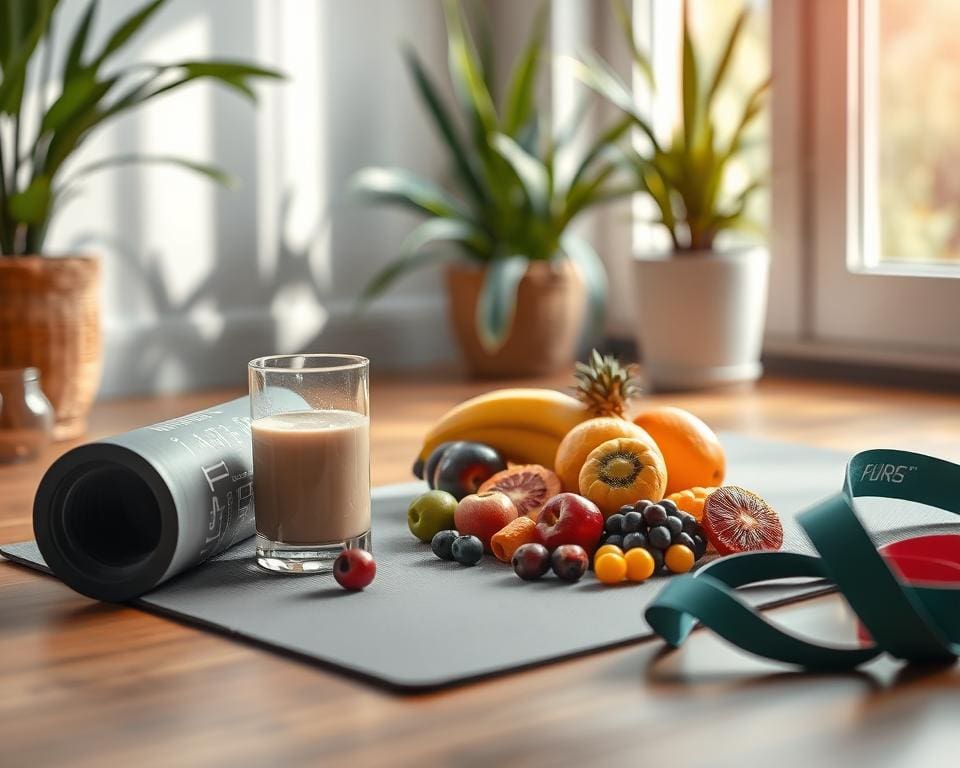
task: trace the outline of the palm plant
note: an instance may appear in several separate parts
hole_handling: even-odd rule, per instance
[[[490,353],[501,347],[512,325],[517,287],[530,262],[568,258],[575,264],[586,283],[594,322],[602,322],[606,285],[603,267],[592,247],[569,232],[570,224],[585,210],[631,191],[629,180],[622,180],[622,162],[612,144],[631,127],[630,118],[619,119],[579,155],[574,146],[582,111],[567,124],[552,132],[549,115],[540,111],[535,100],[536,83],[544,56],[545,5],[541,7],[522,53],[514,65],[502,98],[497,102],[491,82],[492,68],[487,45],[479,45],[457,0],[444,0],[448,45],[448,67],[457,105],[451,108],[413,49],[406,49],[404,56],[417,90],[452,161],[454,177],[449,189],[400,168],[367,167],[352,179],[351,190],[366,200],[403,206],[427,217],[402,243],[398,257],[370,280],[362,297],[365,301],[381,293],[401,274],[427,263],[457,256],[486,268],[476,314],[478,338]],[[441,241],[453,242],[457,248],[444,250],[430,247]]]
[[[73,171],[67,179],[62,178],[67,161],[95,130],[113,118],[194,81],[206,79],[221,83],[253,101],[252,79],[280,77],[277,72],[246,63],[216,60],[184,61],[167,64],[142,63],[111,70],[111,59],[127,45],[167,0],[152,0],[119,23],[99,49],[91,52],[88,39],[97,9],[97,0],[91,0],[72,33],[53,98],[47,98],[55,43],[56,12],[60,0],[0,0],[0,249],[0,254],[8,256],[41,253],[47,228],[57,205],[83,176],[109,166],[137,162],[173,163],[221,182],[229,179],[223,172],[211,166],[176,157],[129,155],[109,157]],[[32,123],[25,114],[25,83],[33,65],[42,91],[37,98],[37,113],[30,136],[25,129]]]
[[[683,9],[682,52],[681,121],[672,134],[662,141],[636,103],[632,91],[606,62],[592,53],[583,54],[581,60],[573,63],[579,78],[623,112],[641,132],[649,148],[644,150],[629,149],[625,157],[635,173],[637,186],[654,201],[657,212],[657,222],[667,228],[675,254],[711,249],[718,234],[724,231],[738,229],[756,231],[760,228],[748,218],[746,211],[748,200],[764,183],[762,176],[751,180],[731,196],[724,194],[724,181],[730,165],[748,149],[747,131],[764,107],[771,81],[768,75],[753,88],[743,104],[740,116],[729,136],[722,136],[712,115],[716,99],[723,87],[749,12],[745,7],[737,17],[726,39],[717,65],[710,77],[705,77],[691,37],[686,2]],[[614,0],[618,19],[636,67],[652,89],[657,87],[649,57],[638,47],[624,0]]]

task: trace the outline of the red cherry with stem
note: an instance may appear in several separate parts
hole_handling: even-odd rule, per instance
[[[374,579],[376,572],[376,564],[372,554],[363,549],[355,548],[347,548],[334,561],[333,569],[334,577],[343,588],[350,590],[361,590],[370,584]]]

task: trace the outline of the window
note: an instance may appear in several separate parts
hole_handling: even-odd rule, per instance
[[[770,346],[784,338],[833,349],[836,356],[960,369],[960,206],[960,178],[955,171],[960,146],[960,60],[950,36],[960,17],[960,5],[950,0],[812,0],[806,3],[772,0],[774,221]]]

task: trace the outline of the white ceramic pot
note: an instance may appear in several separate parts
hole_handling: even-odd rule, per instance
[[[685,254],[635,259],[634,264],[637,301],[637,341],[643,357],[645,375],[650,385],[658,389],[689,389],[756,380],[762,373],[760,357],[766,311],[769,259],[767,248],[756,247],[726,252],[703,251]]]

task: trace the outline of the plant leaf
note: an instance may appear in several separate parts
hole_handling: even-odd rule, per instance
[[[764,105],[764,97],[771,84],[771,78],[768,77],[755,87],[748,98],[740,120],[730,140],[725,159],[733,156],[740,150],[743,139],[743,134],[753,120],[761,111]]]
[[[114,29],[100,53],[91,64],[92,69],[97,70],[111,54],[115,52],[128,42],[160,8],[167,0],[154,0],[129,16]]]
[[[586,85],[605,98],[625,114],[631,117],[633,122],[651,142],[655,149],[659,149],[659,143],[651,126],[645,117],[638,110],[631,91],[613,70],[601,59],[590,52],[581,54],[582,61],[568,58],[564,60],[571,66],[574,75]]]
[[[717,65],[712,82],[709,87],[704,101],[705,109],[709,110],[711,104],[722,83],[737,45],[738,40],[749,14],[748,8],[744,7],[737,16]]]
[[[499,350],[505,342],[511,328],[515,314],[518,285],[526,272],[529,261],[525,256],[514,255],[509,257],[493,259],[487,266],[476,309],[476,328],[480,343],[487,352],[492,354]]]
[[[578,269],[586,287],[588,296],[589,322],[588,328],[595,337],[603,333],[606,313],[608,282],[606,272],[602,262],[590,244],[585,240],[567,232],[561,239],[561,247],[563,252]]]
[[[617,22],[622,31],[634,63],[644,76],[650,88],[655,90],[655,79],[652,66],[648,56],[639,50],[634,33],[631,15],[625,0],[617,0],[614,4],[614,9]]]
[[[412,48],[408,47],[404,50],[404,56],[416,86],[428,108],[438,129],[450,150],[460,177],[478,202],[483,203],[487,201],[488,196],[482,185],[467,153],[462,144],[454,124],[435,87],[417,55]]]
[[[10,216],[15,222],[34,226],[42,224],[47,217],[51,200],[51,191],[48,177],[41,175],[33,178],[30,183],[24,190],[10,196],[7,202],[7,209]]]
[[[98,0],[90,0],[86,10],[75,30],[72,38],[64,64],[62,79],[65,89],[82,68],[82,59],[91,25],[95,15]]]
[[[683,127],[685,144],[688,150],[693,149],[699,120],[699,89],[697,61],[691,38],[687,6],[684,3],[683,16],[682,41],[682,95]]]
[[[519,179],[532,209],[541,214],[549,213],[550,201],[549,174],[542,161],[530,154],[511,138],[503,133],[495,133],[491,139],[491,145],[500,156],[507,162]]]
[[[25,5],[29,6],[31,15],[24,14],[24,21],[32,19],[32,23],[22,36],[13,38],[21,43],[15,48],[11,45],[7,57],[3,62],[3,75],[0,81],[0,114],[14,115],[19,112],[28,64],[37,46],[48,28],[50,19],[56,4],[55,0],[27,0]],[[6,29],[0,29],[0,35],[18,35],[18,28],[13,21],[18,11],[21,15],[25,9],[18,0],[7,0],[7,10]]]
[[[134,164],[160,164],[176,166],[202,175],[217,183],[226,186],[232,186],[237,182],[234,177],[215,166],[205,163],[175,156],[138,154],[127,154],[114,156],[88,164],[74,171],[69,179],[58,189],[58,193],[64,188],[77,182],[80,178],[110,167]]]
[[[511,74],[504,107],[503,130],[510,137],[517,138],[519,132],[535,115],[535,90],[546,24],[548,6],[541,2],[538,8],[531,35],[523,54],[515,66]]]
[[[473,132],[478,145],[485,141],[487,136],[497,129],[497,117],[495,107],[484,78],[482,67],[466,33],[461,9],[455,0],[444,0],[444,9],[447,26],[449,69],[454,88],[464,110],[470,118]]]
[[[418,225],[407,237],[401,245],[399,256],[376,274],[366,286],[360,298],[361,303],[366,303],[382,293],[398,278],[407,272],[432,262],[449,258],[449,252],[425,251],[421,249],[429,244],[441,241],[452,241],[460,243],[470,250],[474,250],[484,239],[483,233],[466,221],[447,219],[432,219]]]
[[[100,100],[115,83],[116,79],[98,82],[94,73],[90,69],[75,74],[70,80],[65,81],[61,94],[53,103],[43,117],[41,125],[41,133],[57,131],[61,129],[80,112],[91,104]]]
[[[568,189],[572,190],[577,184],[594,160],[602,155],[605,150],[616,143],[629,129],[633,123],[633,117],[627,116],[613,124],[597,138],[591,147],[585,153],[576,171],[570,181]]]
[[[433,216],[447,218],[469,220],[469,216],[455,199],[439,186],[404,169],[388,167],[368,167],[357,172],[348,183],[347,188],[349,194],[376,202],[400,204]]]

